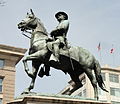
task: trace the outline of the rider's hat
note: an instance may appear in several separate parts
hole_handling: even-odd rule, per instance
[[[59,14],[61,14],[65,16],[65,20],[69,19],[68,18],[68,15],[64,12],[59,12],[55,14],[55,17],[58,18]]]

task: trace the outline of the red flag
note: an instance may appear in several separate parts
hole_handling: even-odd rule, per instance
[[[100,42],[97,48],[98,48],[98,51],[102,50],[101,49],[101,45]]]
[[[114,49],[113,47],[110,51],[110,53],[113,53]]]

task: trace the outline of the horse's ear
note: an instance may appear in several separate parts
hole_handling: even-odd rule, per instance
[[[31,9],[30,8],[31,14],[35,16],[33,10]]]

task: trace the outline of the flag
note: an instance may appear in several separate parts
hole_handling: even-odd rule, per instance
[[[101,45],[100,42],[97,48],[98,48],[98,51],[102,50],[101,49]]]
[[[114,52],[114,48],[111,48],[110,53],[112,54]]]
[[[112,48],[110,50],[111,55],[114,51],[114,47],[113,49],[114,45],[112,43]]]

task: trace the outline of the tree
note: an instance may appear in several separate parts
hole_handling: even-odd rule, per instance
[[[6,2],[2,0],[0,0],[0,6],[5,6],[5,4]]]

